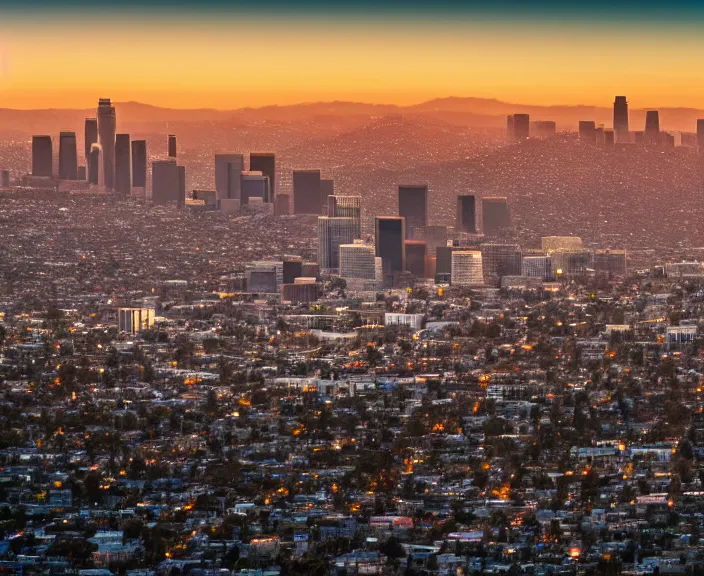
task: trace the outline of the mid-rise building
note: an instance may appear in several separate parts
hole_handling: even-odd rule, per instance
[[[521,274],[521,250],[518,245],[512,244],[485,243],[480,245],[480,250],[482,255],[483,275],[485,281],[494,284],[499,284],[502,277],[507,276],[517,276]]]
[[[322,214],[321,195],[321,177],[320,170],[293,170],[293,214]]]
[[[579,139],[589,144],[596,144],[597,140],[596,129],[596,123],[593,121],[579,121]]]
[[[483,284],[484,279],[483,275],[482,252],[475,250],[456,250],[451,253],[451,275],[450,284],[454,286],[474,286]]]
[[[218,200],[227,199],[240,199],[239,189],[240,185],[240,176],[244,168],[244,158],[242,154],[215,154],[215,187]]]
[[[361,202],[362,200],[360,196],[352,196],[332,195],[327,199],[328,217],[336,217],[353,218],[355,225],[355,238],[361,238]]]
[[[456,231],[460,232],[475,233],[477,232],[476,223],[476,199],[474,195],[458,195],[457,201]]]
[[[538,256],[522,256],[522,270],[521,275],[525,277],[538,278],[544,281],[551,281],[554,277],[552,271],[551,257],[546,255],[542,255]]]
[[[341,244],[339,250],[339,274],[344,278],[356,278],[370,280],[376,280],[376,259],[374,246],[360,243],[352,243],[350,244]]]
[[[513,124],[514,138],[517,140],[522,140],[527,139],[530,135],[530,118],[529,114],[513,114]]]
[[[319,299],[320,291],[320,287],[315,278],[298,277],[294,283],[282,284],[280,288],[280,299],[284,302],[289,302],[294,305],[314,302]]]
[[[269,178],[269,184],[270,192],[268,201],[273,202],[277,191],[276,187],[277,183],[276,176],[276,167],[275,154],[271,153],[250,153],[250,171],[258,171]]]
[[[126,332],[131,334],[135,334],[148,329],[154,325],[155,317],[155,311],[151,308],[118,308],[118,328],[120,332]]]
[[[416,240],[405,240],[406,262],[406,270],[418,278],[422,278],[425,277],[426,258],[427,252],[427,246],[424,241]]]
[[[181,187],[181,180],[178,167],[175,160],[161,160],[152,162],[152,200],[155,205],[163,205],[171,203],[179,203]]]
[[[283,263],[283,284],[293,284],[296,278],[303,277],[303,262],[301,257],[285,257]]]
[[[557,251],[576,251],[582,249],[582,241],[580,237],[572,236],[547,236],[545,237],[541,237],[541,247],[542,251],[548,254]]]
[[[248,204],[251,198],[259,198],[264,202],[269,202],[270,194],[270,184],[269,177],[257,171],[249,171],[241,173],[241,204]]]
[[[615,277],[625,277],[627,274],[627,258],[625,250],[610,250],[596,250],[594,254],[594,269],[597,274],[602,274],[610,278]]]
[[[510,215],[507,197],[484,197],[482,200],[482,222],[484,235],[489,236],[498,236],[506,229],[510,227]]]
[[[576,250],[572,251],[556,251],[551,254],[551,260],[553,275],[557,278],[566,276],[583,275],[593,270],[594,266],[594,252],[590,250]]]

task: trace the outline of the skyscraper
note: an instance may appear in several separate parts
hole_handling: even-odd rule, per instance
[[[244,170],[244,159],[243,155],[238,155],[227,162],[227,198],[231,200],[238,200],[241,206],[243,202],[242,191],[242,174]]]
[[[340,262],[339,267],[339,274],[344,278],[356,278],[368,280],[376,280],[376,261],[375,250],[373,246],[359,243],[353,244],[345,244],[340,246],[339,253]]]
[[[177,158],[177,142],[176,135],[170,134],[169,133],[167,141],[168,155],[171,158]]]
[[[404,217],[375,217],[375,240],[376,256],[382,258],[383,269],[385,273],[392,272],[401,272],[405,270],[405,263],[406,259],[405,254],[406,224]]]
[[[593,121],[579,121],[579,138],[580,140],[590,144],[596,144],[597,139],[596,132],[596,123]]]
[[[180,180],[179,169],[175,160],[170,160],[152,161],[152,202],[157,205],[162,205],[170,203],[178,203],[180,191]]]
[[[425,262],[427,251],[427,246],[424,241],[416,240],[405,240],[406,264],[406,270],[418,278],[422,278],[425,277]]]
[[[269,202],[270,192],[270,184],[269,177],[258,171],[251,171],[246,171],[241,174],[241,204],[248,204],[250,198],[261,198],[263,202]]]
[[[629,125],[628,104],[626,96],[616,96],[614,101],[613,118],[613,127],[616,139],[619,142],[628,142]]]
[[[230,198],[230,169],[228,165],[233,163],[241,165],[240,172],[244,169],[244,157],[240,154],[215,154],[215,187],[218,200]]]
[[[696,127],[698,147],[704,149],[704,119],[697,119]]]
[[[320,170],[293,170],[293,196],[294,214],[321,214],[321,183]]]
[[[399,216],[405,218],[405,225],[406,238],[412,238],[414,229],[421,227],[427,226],[428,222],[427,214],[428,196],[428,189],[427,185],[399,185],[398,194]]]
[[[459,195],[457,198],[457,207],[456,230],[471,233],[476,233],[476,200],[474,195]]]
[[[514,138],[518,140],[527,139],[530,135],[530,118],[529,114],[514,114],[513,118]]]
[[[452,251],[451,258],[451,275],[450,284],[454,286],[468,286],[479,285],[483,283],[483,272],[482,255],[481,251],[463,250]]]
[[[97,111],[98,129],[98,139],[102,149],[104,185],[108,189],[114,189],[115,159],[116,112],[109,98],[100,98]]]
[[[179,208],[185,207],[186,193],[186,171],[184,166],[177,166],[178,176],[178,191],[177,204]]]
[[[333,195],[328,198],[328,217],[343,217],[352,218],[355,223],[355,238],[361,238],[361,202],[362,198],[359,196],[349,196]]]
[[[350,244],[354,240],[355,224],[353,218],[338,218],[334,217],[320,216],[318,220],[319,256],[319,263],[321,270],[335,270],[339,268],[339,247],[343,244]]]
[[[482,199],[482,223],[483,233],[488,236],[493,236],[497,235],[504,229],[510,227],[510,215],[507,198],[503,197],[486,197]]]
[[[269,177],[270,188],[269,201],[274,203],[274,197],[276,193],[276,168],[275,155],[272,153],[250,153],[250,171],[259,171],[264,175]]]
[[[85,118],[84,133],[84,156],[86,164],[88,164],[91,151],[93,144],[98,142],[98,123],[97,118]]]
[[[131,143],[129,134],[117,134],[115,141],[115,176],[114,187],[116,192],[125,196],[129,196],[131,192],[132,179]]]
[[[547,138],[555,135],[557,130],[556,121],[542,120],[540,121],[535,121],[533,124],[533,131],[536,137],[543,138]]]
[[[131,142],[132,165],[132,185],[136,188],[146,188],[147,182],[147,148],[145,140],[135,140]]]
[[[77,149],[76,136],[75,132],[61,132],[59,139],[59,179],[64,180],[77,180]]]
[[[506,134],[507,136],[507,140],[511,140],[515,139],[514,115],[507,115],[507,130]]]
[[[102,148],[99,143],[92,144],[88,162],[88,179],[90,184],[97,186],[104,186],[104,176],[103,171],[104,165],[102,157]]]
[[[658,140],[660,132],[659,117],[659,112],[656,110],[647,110],[646,115],[644,137],[645,142],[655,142]]]
[[[53,156],[52,140],[51,136],[46,135],[32,136],[32,175],[52,178]]]

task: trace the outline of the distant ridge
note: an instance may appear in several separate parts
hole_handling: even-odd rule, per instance
[[[273,105],[222,110],[209,108],[187,109],[168,108],[132,101],[115,103],[119,124],[129,127],[135,125],[154,125],[167,122],[203,122],[228,121],[244,123],[266,121],[302,121],[312,117],[376,116],[394,114],[407,114],[438,115],[439,119],[472,126],[500,128],[505,125],[505,115],[515,113],[529,113],[532,120],[555,120],[559,130],[575,130],[579,120],[592,120],[607,127],[612,127],[612,107],[555,105],[541,106],[510,103],[495,99],[470,97],[446,97],[406,106],[345,101],[311,102],[289,105]],[[0,130],[30,133],[43,129],[50,132],[69,129],[81,130],[83,118],[95,115],[95,109],[46,109],[24,110],[0,108]],[[661,125],[665,130],[696,131],[696,118],[704,118],[704,110],[689,108],[665,108],[659,108]],[[644,127],[645,108],[630,108],[631,130],[640,130]]]

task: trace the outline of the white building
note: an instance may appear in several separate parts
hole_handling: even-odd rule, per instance
[[[153,326],[155,314],[154,309],[148,308],[118,308],[118,330],[134,334]]]
[[[464,286],[481,285],[483,282],[483,274],[482,255],[481,251],[476,251],[465,250],[461,251],[453,251],[451,257],[451,276],[450,285]]]
[[[413,330],[422,330],[425,318],[424,314],[414,314],[392,313],[385,313],[384,322],[385,326],[405,326],[410,328]]]
[[[377,276],[376,267],[375,247],[371,245],[358,243],[352,244],[348,243],[339,245],[339,274],[344,278],[358,278],[370,280],[376,280]]]

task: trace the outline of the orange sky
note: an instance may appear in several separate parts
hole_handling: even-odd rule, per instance
[[[634,106],[687,106],[704,108],[704,80],[698,72],[704,53],[704,37],[694,30],[618,29],[614,27],[477,21],[447,22],[399,21],[318,21],[306,19],[266,22],[252,17],[235,20],[160,18],[149,16],[137,22],[108,17],[105,22],[78,20],[55,22],[0,18],[0,108],[93,107],[98,96],[183,108],[205,107],[230,108],[334,99],[407,104],[444,96],[492,97],[525,104],[610,104],[615,94],[627,94]]]

